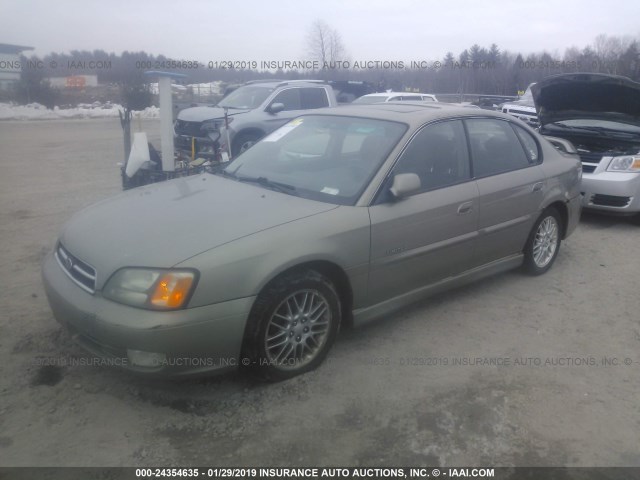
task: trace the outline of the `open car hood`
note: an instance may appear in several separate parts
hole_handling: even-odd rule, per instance
[[[621,76],[587,73],[576,73],[550,76],[535,84],[531,88],[539,120],[541,125],[572,119],[584,119],[611,120],[640,126],[640,84]]]

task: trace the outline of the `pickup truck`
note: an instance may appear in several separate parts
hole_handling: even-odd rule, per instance
[[[510,114],[523,121],[532,127],[535,128],[539,126],[539,122],[533,97],[531,90],[531,87],[536,84],[534,83],[529,85],[524,94],[516,101],[508,102],[501,105],[500,110],[504,113]]]
[[[185,109],[179,112],[174,127],[174,144],[178,153],[192,159],[202,158],[208,160],[226,160],[228,156],[235,157],[250,147],[260,139],[307,110],[338,105],[333,88],[326,82],[319,80],[297,80],[281,81],[277,80],[265,81],[250,81],[225,96],[216,106],[202,106]]]

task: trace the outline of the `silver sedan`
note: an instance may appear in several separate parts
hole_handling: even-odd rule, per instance
[[[272,380],[286,379],[319,366],[327,354],[340,328],[362,323],[431,294],[518,266],[535,275],[548,271],[557,256],[561,241],[575,229],[580,213],[581,165],[578,156],[557,150],[551,143],[515,118],[500,113],[435,104],[428,105],[403,102],[319,110],[296,119],[270,134],[219,172],[183,178],[132,190],[81,211],[68,222],[43,267],[44,283],[53,313],[81,345],[111,364],[144,373],[178,375],[228,370],[242,365]]]

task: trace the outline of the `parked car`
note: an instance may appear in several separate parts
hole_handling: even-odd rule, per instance
[[[185,109],[179,112],[174,127],[174,142],[176,150],[188,156],[216,160],[220,151],[230,153],[235,157],[250,147],[261,138],[308,110],[336,106],[337,101],[332,87],[324,81],[316,80],[291,80],[289,81],[253,81],[234,89],[214,106],[202,106]],[[225,109],[227,113],[227,120],[225,123]]]
[[[518,100],[518,97],[514,97],[497,95],[480,95],[476,101],[472,102],[473,105],[476,105],[480,108],[490,110],[496,110],[500,111],[503,105]],[[509,113],[508,111],[503,113]]]
[[[332,87],[339,103],[350,103],[359,97],[369,93],[375,92],[375,85],[366,81],[344,80],[330,80],[329,83]]]
[[[532,89],[538,110],[541,126],[541,133],[569,140],[576,148],[582,162],[583,174],[582,182],[583,204],[584,208],[610,213],[627,215],[640,213],[640,84],[625,77],[601,74],[581,73],[551,76],[536,84]]]
[[[523,95],[517,100],[504,103],[500,106],[500,110],[504,113],[512,115],[534,128],[539,126],[539,122],[533,97],[531,91],[531,87],[536,84],[530,84]]]
[[[84,348],[116,364],[142,373],[178,375],[248,366],[270,379],[285,379],[317,367],[326,356],[341,326],[361,324],[426,296],[518,266],[535,275],[544,273],[553,265],[562,240],[572,233],[579,219],[581,166],[578,157],[560,151],[517,119],[502,113],[437,104],[388,103],[323,109],[299,117],[258,142],[218,173],[186,177],[134,189],[81,211],[68,222],[43,267],[44,284],[53,313]]]
[[[414,101],[436,102],[438,101],[435,95],[418,93],[404,92],[394,92],[390,91],[386,92],[366,94],[356,99],[351,103],[356,104],[370,104],[387,102],[410,101],[416,102]]]

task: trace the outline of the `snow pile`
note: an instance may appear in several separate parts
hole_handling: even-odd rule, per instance
[[[109,103],[103,104],[96,102],[92,104],[81,104],[76,107],[68,108],[62,108],[57,106],[52,110],[38,103],[31,103],[23,106],[10,103],[0,103],[0,120],[41,120],[64,119],[97,118],[107,118],[112,117],[117,118],[119,115],[118,111],[124,111],[124,107],[118,104],[113,104]],[[133,112],[133,118],[159,118],[160,109],[154,106],[151,106],[142,111]]]

